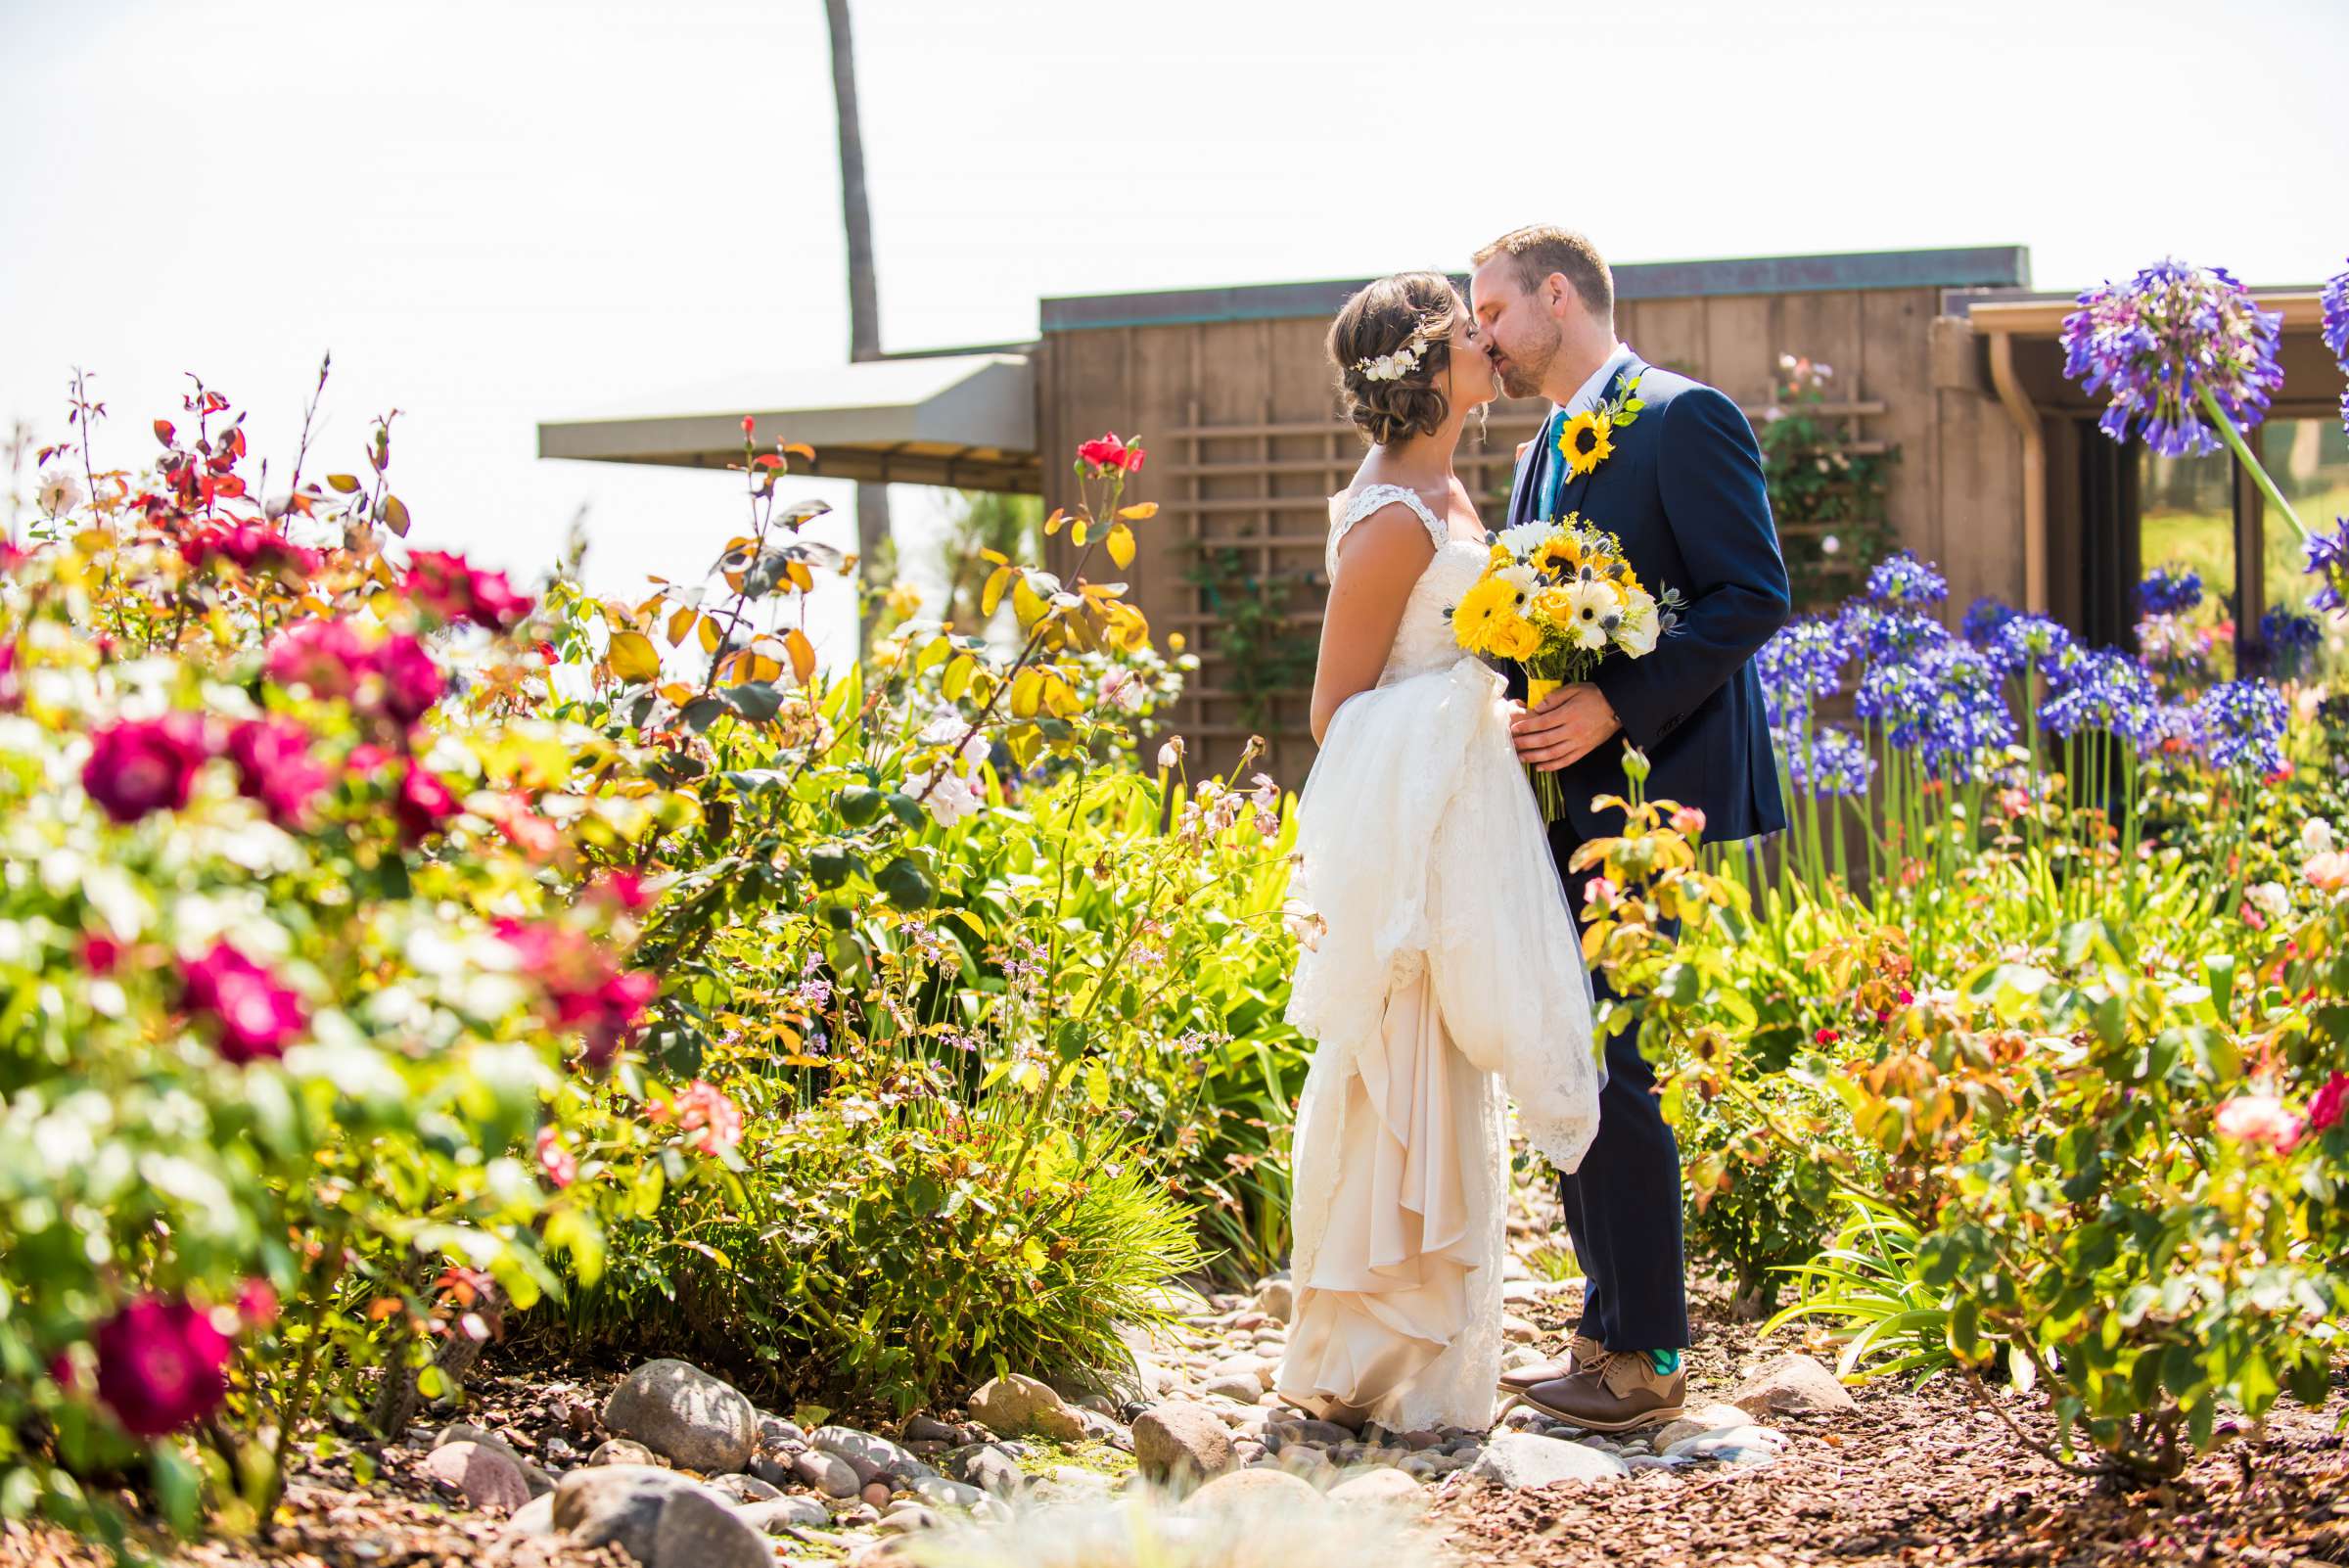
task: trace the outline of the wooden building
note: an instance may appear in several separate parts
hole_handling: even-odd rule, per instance
[[[541,425],[541,456],[716,465],[737,458],[741,413],[817,448],[816,473],[853,479],[1037,491],[1053,506],[1075,499],[1069,459],[1079,441],[1107,430],[1143,439],[1151,456],[1128,497],[1160,503],[1128,580],[1162,641],[1178,632],[1203,661],[1174,723],[1213,766],[1228,762],[1251,733],[1271,742],[1270,772],[1293,786],[1311,763],[1304,706],[1323,595],[1327,497],[1346,484],[1363,450],[1358,432],[1339,420],[1322,342],[1329,319],[1361,280],[1042,300],[1036,342],[949,354],[903,356],[710,395],[699,411]],[[2026,250],[1989,248],[1622,265],[1616,269],[1619,335],[1646,359],[1722,387],[1760,423],[1772,402],[1781,353],[1829,364],[1836,373],[1823,405],[1847,452],[1895,455],[1881,500],[1893,541],[1940,564],[1951,579],[1953,616],[1981,594],[2047,610],[2100,641],[2121,637],[2139,566],[2140,455],[2096,434],[2091,404],[2063,377],[2055,335],[2072,296],[2032,294]],[[2312,290],[2262,294],[2287,314],[2287,405],[2329,403],[2339,384],[2316,340]],[[1502,401],[1463,457],[1464,479],[1499,510],[1516,445],[1538,426],[1542,406]],[[2243,562],[2262,558],[2258,495],[2236,483],[2228,520]],[[2257,621],[2257,572],[2243,573],[2241,624]]]

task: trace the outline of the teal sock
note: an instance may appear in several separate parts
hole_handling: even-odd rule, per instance
[[[1681,1360],[1681,1353],[1677,1350],[1649,1350],[1647,1354],[1655,1370],[1658,1375],[1669,1376],[1680,1368]]]

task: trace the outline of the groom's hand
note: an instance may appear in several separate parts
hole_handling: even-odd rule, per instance
[[[1512,722],[1512,735],[1521,761],[1543,771],[1557,771],[1580,760],[1619,730],[1619,719],[1605,697],[1594,685],[1581,684],[1563,687],[1547,696],[1537,709],[1522,711]]]

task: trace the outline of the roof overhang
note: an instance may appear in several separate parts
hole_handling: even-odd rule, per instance
[[[762,373],[650,399],[656,412],[622,412],[538,424],[539,457],[720,469],[744,461],[743,417],[756,419],[760,442],[801,442],[814,449],[815,460],[799,470],[826,478],[1039,493],[1034,368],[1023,353],[975,353],[877,360],[800,372]]]

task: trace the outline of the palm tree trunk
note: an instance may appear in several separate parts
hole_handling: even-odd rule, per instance
[[[866,361],[881,357],[876,274],[855,79],[849,0],[824,0],[830,34],[840,149],[841,182],[849,273],[852,361]],[[856,546],[866,601],[859,618],[859,652],[863,650],[873,623],[891,531],[886,484],[859,483],[856,497]]]

